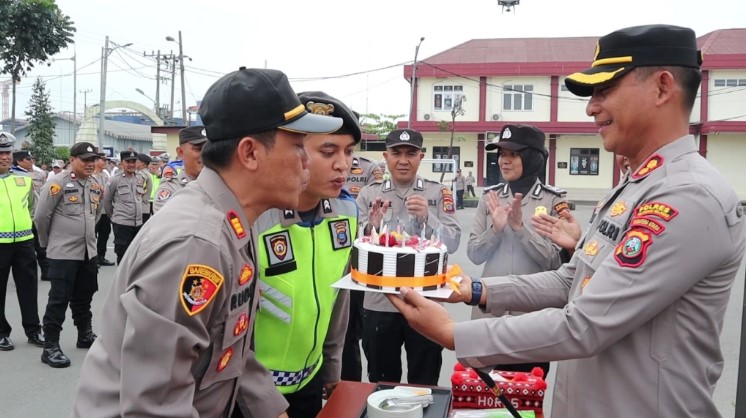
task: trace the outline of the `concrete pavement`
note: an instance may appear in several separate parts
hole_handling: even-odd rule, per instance
[[[76,332],[68,311],[61,338],[62,350],[71,358],[72,366],[65,369],[53,369],[40,362],[41,349],[27,343],[21,325],[20,312],[12,277],[9,282],[6,300],[6,314],[14,330],[11,336],[16,346],[15,350],[8,352],[0,352],[0,417],[7,418],[33,417],[38,418],[57,418],[69,416],[81,365],[87,350],[75,348]],[[726,418],[735,417],[735,408],[744,288],[744,266],[742,265],[735,282],[725,320],[725,324],[721,339],[725,364],[724,371],[715,391],[715,399],[722,416]],[[457,210],[457,217],[462,227],[461,245],[458,251],[448,259],[452,262],[460,264],[467,274],[477,277],[481,274],[481,266],[474,266],[466,257],[466,247],[475,209]],[[94,317],[93,324],[95,333],[103,332],[97,319],[104,308],[103,301],[115,274],[116,267],[102,267],[99,274],[99,291],[94,297],[93,303]],[[453,352],[444,351],[440,382],[440,386],[450,386],[450,375],[456,360]],[[448,309],[457,321],[469,320],[470,308],[464,305],[447,305]],[[43,316],[49,289],[49,282],[40,282],[38,296],[40,317]],[[574,214],[585,224],[589,218],[592,210],[592,206],[578,206]],[[547,409],[551,409],[551,390],[555,368],[553,364],[549,380],[550,390],[547,394]],[[114,257],[113,251],[109,251],[109,259]]]

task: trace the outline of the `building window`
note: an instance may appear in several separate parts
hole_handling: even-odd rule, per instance
[[[571,148],[570,155],[570,166],[569,170],[571,175],[598,175],[599,167],[599,148]]]
[[[714,82],[714,86],[717,87],[733,87],[746,86],[746,79],[715,79]]]
[[[503,110],[533,110],[533,85],[503,85]]]
[[[463,85],[434,85],[433,104],[433,109],[441,111],[451,111],[459,96],[463,96]]]
[[[438,146],[432,148],[432,159],[447,159],[449,147],[436,147]],[[452,164],[448,163],[433,163],[433,172],[446,172],[451,173],[456,171]],[[455,160],[457,168],[460,164],[460,147],[453,146],[451,153],[451,158]]]

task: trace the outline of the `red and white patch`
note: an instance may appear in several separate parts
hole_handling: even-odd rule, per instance
[[[634,217],[654,216],[660,218],[666,221],[669,221],[677,215],[678,211],[674,208],[664,203],[658,202],[648,202],[638,206],[635,210]]]
[[[655,235],[659,235],[665,230],[665,226],[661,223],[651,218],[645,217],[634,217],[630,222],[629,227],[639,227],[644,228],[650,231]]]
[[[645,261],[648,247],[652,244],[652,237],[646,229],[640,228],[633,228],[628,231],[622,239],[616,248],[614,256],[618,264],[622,267],[639,267]]]
[[[441,190],[443,210],[445,212],[451,214],[455,213],[455,207],[453,195],[452,191],[449,189],[444,187]]]
[[[220,273],[211,267],[198,264],[190,264],[185,269],[179,289],[179,293],[181,304],[185,311],[189,316],[193,316],[204,310],[214,299],[222,286],[224,279]]]
[[[158,192],[157,199],[159,201],[163,201],[167,200],[172,196],[172,192],[171,191],[166,189],[163,189]]]
[[[283,261],[287,253],[288,247],[287,241],[285,235],[278,235],[271,238],[270,241],[272,251],[276,258]]]
[[[234,326],[233,331],[233,336],[238,336],[245,332],[248,329],[249,323],[248,315],[246,313],[242,313],[237,320]]]

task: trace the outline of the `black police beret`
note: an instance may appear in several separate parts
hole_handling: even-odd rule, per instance
[[[398,129],[390,132],[387,136],[385,142],[385,146],[388,148],[405,145],[422,149],[424,139],[420,132],[410,129]]]
[[[137,157],[138,153],[134,151],[123,151],[121,152],[120,153],[120,160],[123,161],[133,159],[137,159]]]
[[[600,85],[620,77],[636,67],[647,66],[674,66],[694,68],[700,68],[702,61],[702,54],[697,48],[697,43],[694,31],[688,28],[668,25],[648,25],[625,28],[601,37],[598,41],[593,62],[590,69],[567,76],[565,82],[568,89],[576,95],[586,97],[592,95],[594,86]]]
[[[206,129],[208,140],[213,142],[223,140],[237,138],[277,128],[289,131],[303,133],[328,133],[336,131],[343,124],[340,119],[309,114],[301,103],[290,85],[286,75],[280,71],[268,69],[249,69],[242,67],[237,71],[230,73],[216,81],[207,91],[200,106],[199,113]]]
[[[192,126],[179,130],[179,143],[180,145],[188,142],[194,144],[199,144],[203,143],[207,141],[206,130],[204,126]]]
[[[338,117],[342,119],[343,125],[333,134],[352,134],[356,144],[361,140],[361,131],[357,114],[353,111],[341,101],[321,91],[310,91],[297,94],[301,102],[305,107],[307,111],[313,114]]]
[[[69,155],[85,159],[93,157],[98,157],[97,149],[94,145],[88,142],[80,142],[75,144],[70,148]]]
[[[502,148],[512,151],[519,151],[526,148],[533,148],[545,153],[545,136],[544,132],[533,126],[527,125],[505,125],[501,131],[500,135],[496,137],[494,141],[485,145],[485,149],[488,151],[498,148]]]

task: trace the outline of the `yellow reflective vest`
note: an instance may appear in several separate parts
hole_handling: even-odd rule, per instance
[[[10,243],[21,242],[33,239],[32,226],[32,216],[31,211],[34,201],[34,197],[32,189],[32,178],[28,176],[22,176],[11,173],[10,175],[0,178],[0,243]]]

